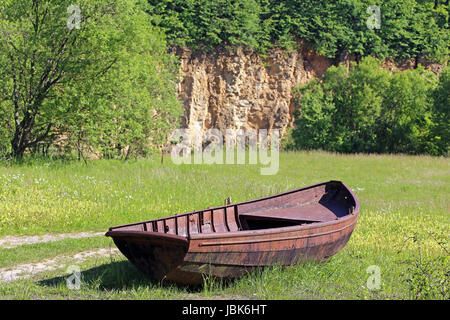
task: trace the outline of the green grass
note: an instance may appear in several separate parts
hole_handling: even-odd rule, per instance
[[[320,152],[281,153],[279,174],[271,176],[262,176],[258,165],[173,165],[168,157],[162,167],[159,159],[122,162],[113,160],[97,160],[85,164],[77,162],[35,161],[20,165],[4,163],[0,168],[0,235],[29,235],[86,231],[106,231],[109,226],[139,221],[222,204],[229,195],[235,203],[329,180],[342,180],[354,190],[361,203],[360,219],[347,246],[327,263],[317,264],[313,263],[286,268],[274,267],[254,272],[239,280],[228,283],[206,281],[205,286],[196,289],[150,283],[123,258],[98,258],[80,264],[84,277],[82,290],[69,290],[65,284],[65,270],[39,274],[30,279],[0,285],[0,298],[89,299],[137,299],[231,298],[242,299],[384,299],[449,298],[449,262],[448,256],[450,174],[449,159],[424,156],[364,155],[343,155]],[[58,255],[113,245],[111,240],[101,237],[89,239],[69,239],[51,243],[28,245],[11,249],[0,249],[0,267],[41,260]],[[373,291],[366,287],[370,274],[365,271],[371,265],[379,266],[381,274],[381,289]]]

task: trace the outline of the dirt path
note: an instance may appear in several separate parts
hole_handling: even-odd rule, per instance
[[[78,233],[56,234],[48,234],[40,236],[6,236],[0,238],[0,249],[7,249],[29,244],[52,242],[58,241],[66,239],[73,239],[94,237],[103,236],[105,232],[82,232]]]
[[[112,247],[110,248],[103,248],[77,253],[72,256],[62,255],[47,259],[39,262],[23,264],[2,268],[0,268],[0,282],[8,282],[32,277],[34,275],[39,273],[61,269],[70,265],[75,265],[94,257],[100,258],[119,254],[119,250]]]

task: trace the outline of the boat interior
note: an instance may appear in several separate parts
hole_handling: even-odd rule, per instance
[[[197,211],[179,214],[173,216],[110,228],[110,231],[119,231],[128,232],[133,231],[156,232],[188,237],[192,234],[233,232],[243,230],[255,230],[284,227],[331,221],[352,213],[355,207],[355,200],[345,185],[338,181],[330,181],[321,184],[251,201],[233,204]]]

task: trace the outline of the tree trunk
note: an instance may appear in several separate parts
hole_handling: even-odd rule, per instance
[[[24,155],[25,150],[26,149],[22,147],[24,146],[13,146],[13,149],[12,156],[17,159],[22,159]]]
[[[23,143],[19,137],[20,135],[17,129],[13,139],[11,140],[12,154],[13,157],[19,159],[23,158],[23,157],[25,150]]]

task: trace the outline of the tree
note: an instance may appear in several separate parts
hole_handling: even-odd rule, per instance
[[[303,87],[294,89],[294,104],[302,107],[294,111],[295,123],[295,128],[292,133],[294,144],[302,149],[316,149],[329,150],[333,139],[333,119],[335,112],[335,106],[333,102],[333,98],[331,94],[324,91],[323,87],[316,78]]]
[[[149,137],[153,137],[152,145],[157,146],[162,144],[170,130],[175,124],[181,108],[175,96],[176,59],[166,52],[166,45],[162,34],[156,27],[152,27],[145,11],[147,3],[137,0],[81,0],[74,6],[71,0],[52,1],[48,0],[3,0],[0,5],[0,114],[11,139],[11,154],[21,159],[25,151],[43,142],[51,143],[57,138],[63,136],[76,145],[94,145],[105,151],[130,145],[137,150],[149,145]]]
[[[331,58],[336,58],[344,50],[359,57],[371,55],[381,58],[415,58],[424,55],[433,60],[447,61],[449,37],[448,26],[448,9],[442,0],[440,4],[433,0],[386,0],[375,2],[370,0],[204,0],[148,0],[151,4],[150,11],[153,23],[167,30],[169,41],[175,45],[185,45],[194,49],[210,49],[220,44],[226,44],[248,46],[263,52],[268,48],[275,46],[290,48],[297,46],[296,38],[308,41],[317,52]],[[368,28],[367,21],[374,15],[367,9],[374,5],[378,5],[381,21],[380,28]]]
[[[430,131],[432,127],[432,109],[433,101],[432,94],[436,86],[437,78],[434,73],[419,66],[417,69],[394,73],[391,77],[389,85],[384,91],[384,96],[382,112],[378,121],[377,137],[378,137],[379,152],[421,154],[426,153],[434,153],[432,151],[434,142],[430,139]]]
[[[382,106],[384,91],[389,86],[389,72],[380,68],[380,61],[368,56],[362,60],[360,64],[353,63],[350,73],[345,66],[330,67],[324,76],[323,82],[315,81],[302,88],[296,93],[297,115],[295,122],[297,127],[294,131],[293,136],[299,148],[305,148],[309,149],[318,148],[326,150],[344,152],[374,152],[377,144],[376,128]]]
[[[319,149],[350,153],[354,152],[401,153],[417,154],[422,153],[437,155],[448,153],[449,132],[448,127],[449,104],[448,99],[448,72],[444,72],[437,86],[437,75],[419,65],[417,69],[391,73],[381,68],[380,61],[367,56],[358,64],[352,63],[350,72],[343,66],[329,68],[324,76],[323,82],[316,80],[298,89],[295,93],[294,105],[296,103],[295,121],[296,127],[292,134],[298,149]]]

